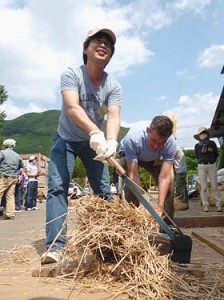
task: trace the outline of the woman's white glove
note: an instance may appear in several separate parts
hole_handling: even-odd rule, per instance
[[[105,152],[107,148],[106,141],[104,135],[105,134],[101,131],[91,131],[89,135],[90,135],[90,147],[95,151],[97,155],[102,154],[100,155],[105,154]]]

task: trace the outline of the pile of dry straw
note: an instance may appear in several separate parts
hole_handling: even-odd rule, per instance
[[[223,278],[217,280],[215,289],[210,285],[200,284],[198,280],[192,276],[184,274],[178,274],[168,255],[160,256],[156,247],[151,245],[148,238],[155,229],[155,223],[148,214],[136,208],[132,208],[126,201],[118,201],[112,205],[106,201],[92,196],[88,196],[80,201],[76,201],[74,206],[70,209],[70,217],[74,218],[76,223],[69,239],[64,256],[64,261],[71,263],[76,261],[76,266],[73,271],[68,276],[73,278],[74,282],[81,282],[85,285],[92,285],[102,283],[103,286],[108,285],[108,289],[112,284],[114,298],[119,295],[126,294],[131,299],[200,299],[224,299],[224,289]]]

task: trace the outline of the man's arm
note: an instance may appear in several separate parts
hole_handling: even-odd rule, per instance
[[[117,141],[120,130],[120,107],[118,106],[112,105],[108,107],[107,123],[106,128],[106,136],[107,140],[109,139],[113,139]]]
[[[97,131],[101,130],[97,127],[97,125],[92,122],[84,110],[80,105],[79,100],[79,96],[77,92],[73,91],[63,91],[62,94],[63,101],[65,105],[69,115],[76,124],[85,131],[89,134],[92,131]]]
[[[218,149],[216,144],[213,140],[214,145],[213,143],[214,147],[215,159],[216,161],[217,159],[219,154],[218,153]]]
[[[134,182],[140,186],[141,186],[139,175],[139,171],[138,164],[137,162],[127,162],[127,166],[128,170],[127,174],[130,179],[134,181]]]
[[[24,164],[22,159],[20,157],[19,162],[19,169],[23,170],[21,169],[24,168]]]
[[[3,161],[4,157],[4,155],[2,151],[0,151],[0,163]]]
[[[172,175],[173,164],[167,163],[168,162],[163,162],[158,180],[158,192],[159,190],[158,198],[158,202],[161,207],[164,208],[165,199],[166,199],[170,184],[171,183]]]

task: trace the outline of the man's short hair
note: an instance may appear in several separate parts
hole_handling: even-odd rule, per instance
[[[172,121],[169,117],[165,116],[161,116],[163,115],[154,117],[150,125],[150,128],[153,132],[153,130],[156,130],[159,136],[164,137],[168,137],[172,135],[173,131],[173,123]]]

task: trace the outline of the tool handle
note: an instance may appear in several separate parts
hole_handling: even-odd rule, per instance
[[[107,159],[107,160],[110,166],[114,167],[118,175],[121,176],[121,177],[126,175],[126,172],[116,159],[112,156]]]

